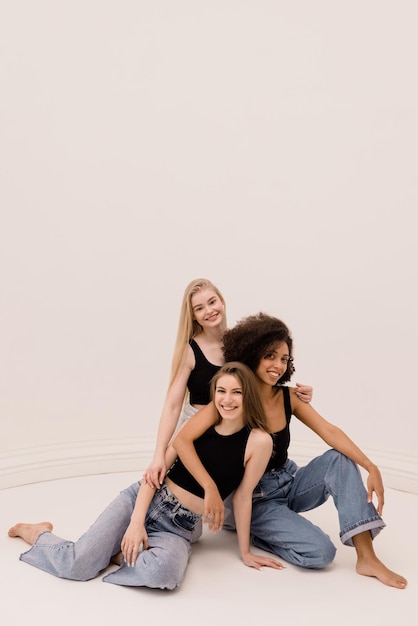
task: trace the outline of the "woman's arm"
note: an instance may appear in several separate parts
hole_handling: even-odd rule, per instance
[[[218,415],[212,401],[205,407],[201,409],[186,422],[176,435],[172,443],[177,454],[187,469],[194,477],[204,490],[204,512],[202,518],[204,522],[208,522],[210,530],[215,532],[222,528],[224,516],[224,505],[216,485],[204,467],[196,452],[193,442],[205,432],[208,428],[216,423],[218,419]]]
[[[148,549],[148,536],[145,527],[145,520],[148,509],[155,492],[155,490],[142,480],[139,490],[130,523],[125,533],[121,543],[121,550],[124,558],[128,566],[133,567],[137,559],[139,552],[143,549]]]
[[[142,545],[143,550],[148,549],[148,536],[145,527],[145,520],[148,509],[156,490],[144,481],[142,481],[139,490],[134,509],[132,514],[130,523],[122,540],[121,546],[121,550],[128,566],[134,566]],[[166,467],[171,467],[177,457],[176,452],[172,445],[169,445],[166,451],[165,458],[165,463]]]
[[[160,418],[157,436],[157,441],[153,459],[144,474],[143,479],[152,487],[158,488],[162,484],[168,467],[165,463],[165,455],[167,447],[177,425],[187,388],[187,382],[195,363],[192,349],[188,346],[184,359],[181,365],[177,376],[168,389],[162,412]]]
[[[267,433],[258,429],[253,429],[249,435],[246,451],[246,459],[245,472],[242,481],[234,493],[233,498],[234,513],[239,547],[241,557],[245,565],[259,569],[263,566],[267,566],[282,570],[283,565],[275,559],[270,558],[253,554],[250,550],[250,530],[252,507],[252,497],[253,491],[264,472],[272,453],[272,437]]]
[[[379,469],[345,433],[338,427],[324,419],[312,406],[298,399],[293,388],[291,388],[291,395],[292,411],[299,420],[314,431],[321,439],[331,447],[343,454],[362,467],[369,473],[367,482],[368,502],[372,501],[373,492],[375,492],[378,500],[377,511],[381,516],[384,504],[384,490],[382,478]]]

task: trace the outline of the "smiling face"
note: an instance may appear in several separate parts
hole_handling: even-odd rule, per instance
[[[208,328],[213,328],[219,326],[224,321],[224,304],[220,298],[213,289],[208,288],[197,291],[191,298],[191,306],[194,318],[203,329]]]
[[[237,377],[231,374],[224,374],[217,381],[213,399],[216,407],[220,415],[223,420],[228,420],[243,421],[244,410],[243,409],[243,393],[242,386]]]
[[[255,371],[257,378],[263,383],[270,386],[274,386],[287,371],[288,365],[291,360],[287,343],[283,342],[279,342],[271,346],[270,346],[262,357]]]

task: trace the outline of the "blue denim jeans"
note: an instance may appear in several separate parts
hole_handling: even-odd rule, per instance
[[[110,583],[131,586],[142,586],[165,589],[172,589],[179,586],[184,576],[191,550],[190,546],[193,529],[201,517],[183,506],[164,484],[156,493],[147,512],[145,525],[149,540],[149,548],[141,552],[134,567],[123,564],[114,572],[107,575],[103,580]],[[112,556],[119,552],[123,536],[129,524],[139,488],[139,483],[135,483],[120,493],[79,540],[75,542],[67,541],[49,532],[42,533],[30,550],[20,556],[21,560],[56,576],[69,579],[85,581],[95,577],[109,565]]]
[[[318,569],[326,566],[334,560],[336,549],[328,536],[321,529],[299,514],[313,509],[324,503],[331,494],[338,512],[341,542],[353,546],[352,536],[369,529],[373,538],[385,525],[372,503],[367,503],[367,494],[357,465],[345,456],[335,450],[329,450],[300,469],[289,459],[282,468],[264,473],[253,494],[253,506],[251,526],[252,543],[262,549],[272,553],[293,564],[308,568]],[[224,528],[233,529],[234,525],[231,503],[226,501],[227,514]]]

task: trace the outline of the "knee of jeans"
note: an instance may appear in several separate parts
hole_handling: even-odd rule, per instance
[[[327,541],[323,543],[322,556],[322,567],[326,567],[332,563],[335,557],[336,553],[336,548],[329,538],[327,538]]]
[[[312,552],[306,559],[306,565],[303,566],[314,569],[321,569],[326,567],[332,563],[335,557],[336,553],[336,548],[327,535],[323,536],[322,540],[318,541],[315,548]]]
[[[323,453],[323,457],[327,457],[329,461],[329,464],[336,463],[342,463],[353,466],[353,467],[357,467],[355,463],[349,458],[342,453],[334,449],[330,449]]]
[[[329,538],[324,532],[316,536],[315,540],[299,547],[301,549],[295,548],[291,549],[283,556],[292,563],[304,568],[311,569],[323,569],[332,563],[335,557],[336,552],[336,548]]]
[[[350,459],[346,456],[335,449],[331,449],[323,453],[323,458],[325,458],[327,462],[327,477],[330,478],[329,471],[333,472],[331,476],[339,476],[341,471],[346,475],[351,475],[353,471],[357,473],[358,469],[357,465]],[[337,473],[334,473],[334,470],[337,470]]]
[[[345,458],[343,454],[338,451],[334,449],[330,449],[323,453],[322,457],[328,459],[330,463],[338,461]]]

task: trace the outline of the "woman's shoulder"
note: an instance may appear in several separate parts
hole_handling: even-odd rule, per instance
[[[253,462],[261,462],[264,468],[273,451],[273,440],[270,434],[259,428],[253,428],[250,433],[247,443],[245,456],[246,462],[250,459],[253,459]]]
[[[270,434],[266,431],[260,428],[252,428],[249,435],[248,441],[250,441],[255,445],[272,445],[272,438]]]

